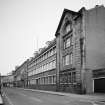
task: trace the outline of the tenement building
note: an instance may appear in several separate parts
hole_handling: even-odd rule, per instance
[[[57,62],[57,67],[56,65],[57,71],[57,76],[56,81],[57,85],[57,89],[63,91],[67,91],[79,93],[85,93],[104,92],[105,94],[105,10],[104,6],[99,6],[97,5],[96,7],[91,9],[87,10],[84,8],[81,9],[77,12],[72,11],[70,10],[64,9],[62,16],[55,34],[56,38],[56,42]]]

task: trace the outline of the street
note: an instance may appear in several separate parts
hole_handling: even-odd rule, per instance
[[[16,88],[5,88],[4,90],[3,88],[4,94],[4,98],[5,96],[4,102],[5,100],[5,105],[105,105],[105,103],[97,104],[91,101],[83,100],[82,101],[76,98],[72,97],[65,96],[61,95],[57,95],[45,93],[35,91],[27,90]]]

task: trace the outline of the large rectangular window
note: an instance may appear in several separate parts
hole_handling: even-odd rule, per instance
[[[72,44],[72,35],[69,37],[64,39],[64,49],[65,49],[71,46]]]
[[[69,55],[66,55],[65,58],[65,65],[69,65],[70,59]]]
[[[76,83],[76,72],[74,71],[70,71],[72,72],[61,74],[60,77],[60,83],[65,83],[63,84],[68,83]]]
[[[72,72],[72,81],[73,83],[76,82],[76,72]]]
[[[72,54],[65,55],[63,58],[63,64],[64,66],[72,64],[73,60],[73,54],[71,53]]]
[[[71,56],[67,55],[63,57],[63,63],[64,67],[65,65],[69,65],[70,63],[69,64],[70,57]]]
[[[64,40],[64,49],[68,47],[70,47],[70,37]]]

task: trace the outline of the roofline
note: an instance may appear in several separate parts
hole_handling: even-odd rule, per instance
[[[29,64],[31,63],[38,58],[40,57],[38,56],[42,56],[41,55],[52,47],[55,46],[56,48],[56,39],[54,37],[54,39],[49,46],[42,50],[41,53],[40,53],[34,57],[33,58],[32,60],[27,63]]]
[[[70,10],[64,8],[61,18],[59,24],[55,33],[55,37],[56,36],[59,34],[58,31],[60,29],[61,25],[66,13],[70,13],[74,15],[77,14],[78,14],[80,13]]]

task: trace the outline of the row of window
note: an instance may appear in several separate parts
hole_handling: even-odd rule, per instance
[[[28,82],[28,84],[32,85],[37,84],[37,85],[40,84],[55,84],[56,82],[56,75],[50,75],[52,76],[41,77],[37,79],[33,79]],[[66,84],[71,83],[75,83],[76,81],[76,72],[68,72],[70,73],[61,74],[60,77],[60,83],[63,84],[68,83]]]
[[[56,67],[56,60],[54,60],[52,61],[47,63],[43,65],[37,66],[36,68],[34,67],[29,70],[31,71],[28,71],[28,76],[32,76],[32,75],[40,73],[46,71],[53,69],[57,68]],[[68,54],[64,56],[63,57],[63,66],[70,65],[72,65],[73,61],[73,54],[71,53],[69,54]]]
[[[76,81],[76,72],[71,72],[69,73],[61,74],[60,79],[60,83],[75,83]]]
[[[56,60],[54,60],[50,62],[45,64],[33,69],[34,70],[32,70],[28,72],[28,76],[32,76],[32,75],[40,73],[46,71],[53,69],[57,68],[56,67]]]
[[[56,82],[56,75],[51,75],[53,76],[42,77],[37,79],[33,79],[28,82],[28,84],[32,85],[37,84],[37,85],[40,84],[55,84]]]
[[[56,52],[56,47],[54,47],[48,51],[44,54],[42,55],[37,59],[29,65],[29,68],[41,62],[51,56],[55,54]]]

